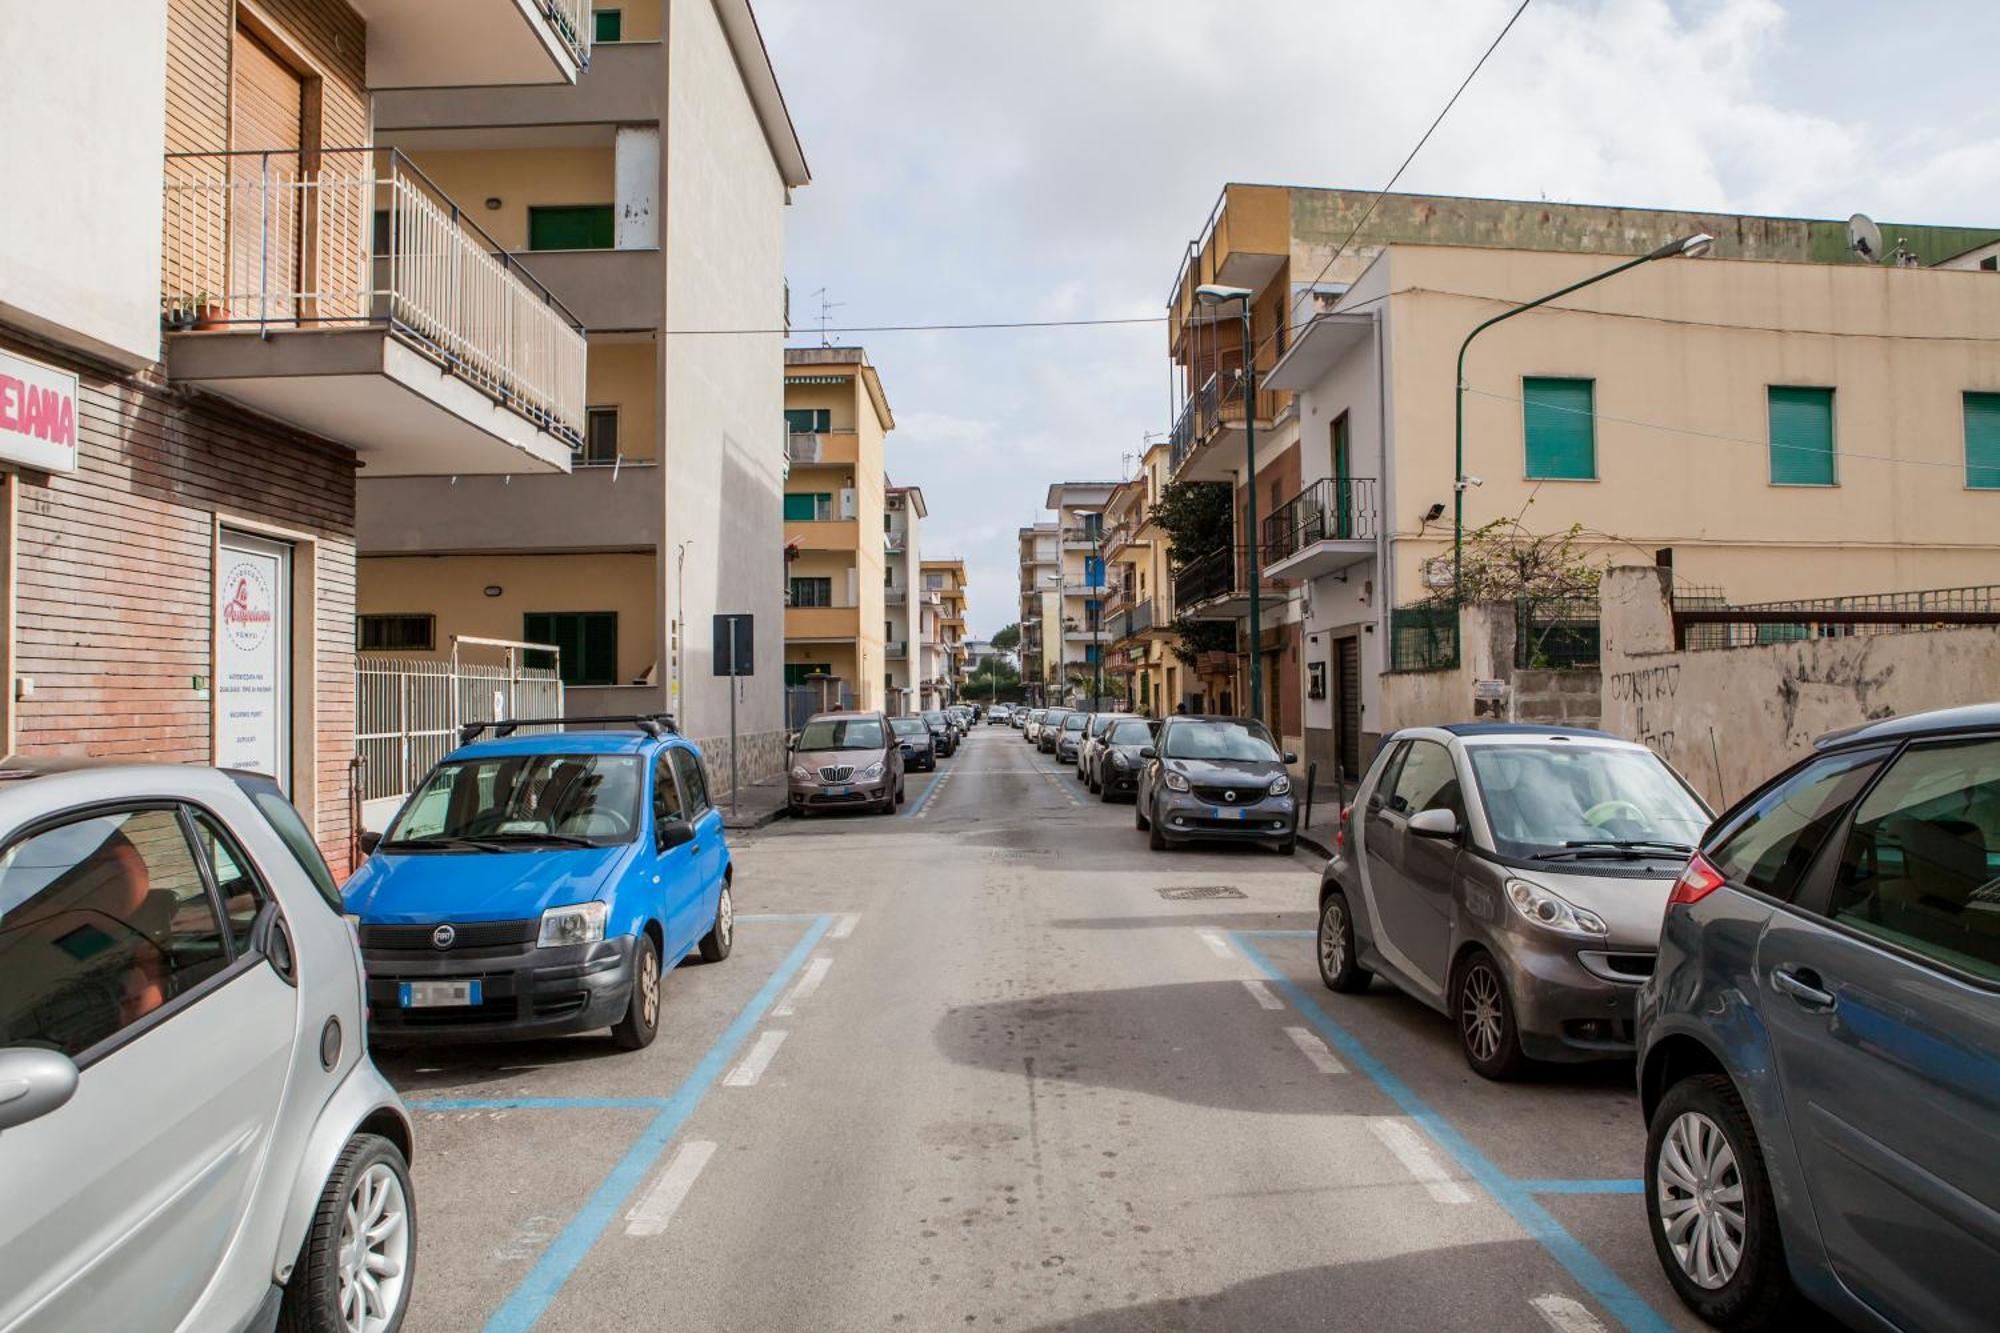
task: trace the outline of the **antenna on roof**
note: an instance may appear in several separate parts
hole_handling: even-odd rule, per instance
[[[1887,258],[1881,232],[1876,223],[1865,214],[1856,212],[1849,220],[1847,226],[1848,245],[1850,252],[1863,261],[1869,263],[1881,263]]]
[[[831,347],[831,341],[828,333],[829,323],[832,311],[847,303],[834,303],[827,300],[828,289],[823,287],[814,294],[819,298],[819,309],[818,316],[821,347]]]

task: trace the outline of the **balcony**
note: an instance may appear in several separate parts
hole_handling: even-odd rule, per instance
[[[1276,510],[1264,522],[1263,570],[1273,578],[1306,579],[1337,573],[1375,557],[1378,525],[1375,478],[1327,478],[1314,483]]]
[[[792,466],[855,466],[858,460],[858,434],[853,431],[833,431],[818,433],[790,433],[787,437],[787,457]]]
[[[591,58],[591,0],[426,0],[419,5],[403,0],[350,0],[367,25],[367,83],[371,89],[540,84],[574,85]]]
[[[1178,614],[1194,620],[1238,620],[1248,614],[1249,597],[1244,548],[1225,547],[1183,565],[1173,575],[1174,605]],[[1260,590],[1267,603],[1278,595],[1278,590],[1268,584],[1268,571],[1260,571]]]
[[[859,521],[852,519],[805,520],[787,519],[784,523],[784,539],[787,546],[802,551],[828,551],[854,553],[859,549]]]
[[[1061,544],[1064,549],[1093,551],[1101,547],[1104,535],[1102,529],[1086,525],[1079,525],[1063,528],[1061,535]]]
[[[885,645],[885,657],[889,660],[906,660],[908,656],[908,642],[904,640],[890,640]]]
[[[360,478],[357,488],[355,543],[363,555],[511,553],[554,551],[597,553],[652,551],[661,548],[666,511],[663,473],[651,462],[577,468],[567,476]]]
[[[897,607],[906,606],[908,602],[908,589],[900,586],[884,586],[884,600],[885,606]]]
[[[1242,453],[1228,446],[1242,443],[1245,414],[1240,367],[1225,367],[1210,375],[1187,401],[1170,434],[1169,467],[1174,481],[1232,481],[1246,460]],[[1273,426],[1289,396],[1280,391],[1260,388],[1253,395],[1256,428],[1267,431]]]
[[[1062,586],[1062,594],[1066,597],[1092,598],[1103,599],[1109,591],[1109,585],[1101,580],[1097,582],[1065,582]]]
[[[1129,608],[1112,613],[1107,620],[1109,638],[1114,641],[1122,640],[1149,631],[1154,627],[1155,619],[1153,602],[1149,598]]]
[[[859,638],[859,607],[811,607],[789,606],[784,610],[784,636],[787,641],[849,641]]]
[[[168,376],[350,446],[371,476],[516,474],[565,471],[584,426],[586,345],[581,323],[395,150],[352,148],[314,151],[169,154],[165,164],[162,299]]]

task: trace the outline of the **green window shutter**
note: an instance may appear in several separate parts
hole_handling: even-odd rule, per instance
[[[1976,489],[2000,489],[2000,393],[1969,392],[1964,395],[1966,486]]]
[[[1594,440],[1594,381],[1587,379],[1523,378],[1526,476],[1531,479],[1596,479]]]
[[[783,518],[788,521],[814,521],[817,517],[819,496],[812,493],[785,493]]]
[[[1770,482],[1782,485],[1835,485],[1836,481],[1833,424],[1833,389],[1786,386],[1769,386]]]
[[[622,41],[622,11],[616,9],[596,10],[593,15],[594,24],[593,39],[595,43],[616,43]]]
[[[613,207],[609,204],[531,207],[528,211],[529,250],[610,249],[614,243]]]

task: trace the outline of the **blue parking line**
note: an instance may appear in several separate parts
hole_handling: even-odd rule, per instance
[[[525,1333],[534,1326],[627,1200],[697,1108],[754,1029],[803,965],[833,922],[831,915],[819,918],[713,1044],[622,1157],[484,1326],[487,1333]]]
[[[925,809],[940,788],[947,771],[941,765],[933,774],[920,797],[914,802],[909,804],[903,812],[904,817],[912,818]]]
[[[1566,1179],[1520,1180],[1515,1183],[1529,1193],[1542,1194],[1591,1195],[1596,1194],[1635,1195],[1644,1193],[1643,1179],[1628,1179]]]
[[[1316,932],[1312,930],[1266,929],[1247,929],[1233,932],[1246,937],[1263,938],[1316,938]]]
[[[758,923],[816,921],[821,919],[824,914],[816,913],[783,914],[773,913],[738,913],[733,919],[738,923]]]
[[[406,1100],[405,1104],[410,1110],[442,1112],[518,1109],[657,1109],[666,1103],[666,1098],[593,1098],[515,1097],[484,1099],[457,1098]]]
[[[1668,1333],[1669,1323],[1558,1222],[1533,1196],[1529,1183],[1513,1179],[1476,1148],[1444,1117],[1434,1110],[1356,1038],[1327,1015],[1320,1005],[1249,941],[1250,931],[1231,931],[1232,941],[1326,1040],[1338,1049],[1446,1152],[1622,1326],[1637,1333]]]

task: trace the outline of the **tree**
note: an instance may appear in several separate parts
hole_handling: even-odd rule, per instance
[[[1001,657],[993,656],[982,660],[965,682],[963,697],[969,700],[994,701],[1005,699],[1011,702],[1022,695],[1021,677],[1011,664]]]
[[[1159,498],[1149,511],[1149,520],[1167,536],[1170,559],[1177,567],[1233,544],[1233,498],[1229,484],[1175,481],[1162,485]],[[1225,621],[1195,621],[1179,615],[1171,624],[1177,640],[1171,652],[1185,665],[1191,665],[1199,653],[1211,651],[1232,651],[1236,648],[1234,623]]]
[[[1594,600],[1609,557],[1594,563],[1581,549],[1584,529],[1577,523],[1557,534],[1535,534],[1514,519],[1501,517],[1464,534],[1462,552],[1462,586],[1455,590],[1463,604],[1527,599],[1538,602]]]
[[[1236,647],[1236,627],[1234,621],[1194,620],[1181,615],[1172,622],[1172,629],[1178,638],[1171,652],[1183,665],[1192,665],[1198,655],[1204,652],[1233,652]]]
[[[992,647],[1003,652],[1011,652],[1019,646],[1021,631],[1018,623],[1010,623],[994,633],[990,640]]]

